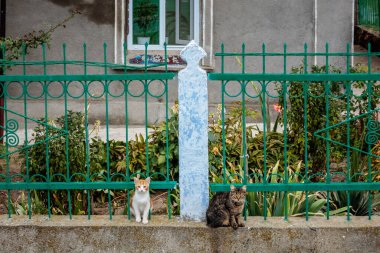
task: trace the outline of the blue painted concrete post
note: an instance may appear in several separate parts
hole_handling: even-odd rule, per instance
[[[207,80],[207,73],[199,67],[199,62],[207,53],[193,41],[191,41],[181,52],[181,58],[187,62],[187,67],[179,72],[178,76],[179,80],[178,90],[179,110],[179,170],[180,202],[180,217],[187,220],[196,220],[200,221],[205,219],[209,200],[208,163],[208,103]]]

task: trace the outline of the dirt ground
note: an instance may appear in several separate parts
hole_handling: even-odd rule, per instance
[[[10,174],[11,176],[20,173],[22,168],[21,159],[20,160],[17,154],[10,156],[10,161],[9,166]],[[8,192],[6,191],[0,191],[0,214],[4,214],[8,213]],[[20,196],[22,191],[10,191],[11,201],[12,202],[16,202],[19,197]],[[0,161],[0,174],[6,174],[6,168],[5,161]],[[22,181],[22,179],[16,176],[13,180],[14,182],[18,181]]]

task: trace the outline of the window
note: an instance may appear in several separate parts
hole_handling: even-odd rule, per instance
[[[199,0],[130,0],[129,5],[129,18],[128,49],[144,49],[145,42],[149,42],[149,49],[162,49],[165,42],[167,43],[169,49],[178,49],[186,44],[193,39],[199,42]]]
[[[155,55],[163,55],[164,43],[166,42],[168,46],[168,55],[174,59],[178,58],[181,50],[190,40],[194,39],[209,55],[202,60],[202,66],[212,69],[214,62],[212,46],[213,44],[213,0],[115,0],[115,64],[135,64],[134,57],[138,56],[144,53],[145,46],[143,45],[149,38],[149,45],[148,50],[153,50],[148,54]],[[124,48],[123,46],[126,41],[128,51],[126,60],[124,58]],[[176,70],[174,65],[172,70]]]

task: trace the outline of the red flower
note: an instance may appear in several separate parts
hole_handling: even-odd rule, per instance
[[[275,111],[280,112],[282,111],[282,106],[280,104],[276,104],[273,106]]]

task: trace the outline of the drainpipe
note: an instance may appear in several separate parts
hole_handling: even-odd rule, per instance
[[[6,0],[0,0],[0,37],[4,37],[6,36],[5,32],[6,28]],[[0,126],[4,126],[5,128],[4,119],[4,110],[0,108]],[[4,131],[3,128],[0,128],[0,143],[4,143],[3,142]],[[0,98],[0,107],[4,107],[4,96],[2,95]],[[0,85],[0,94],[3,94],[3,88],[4,83],[2,82]],[[0,60],[4,60],[3,59],[4,56],[2,50],[0,53]],[[4,75],[3,69],[4,68],[0,68],[0,75]]]

